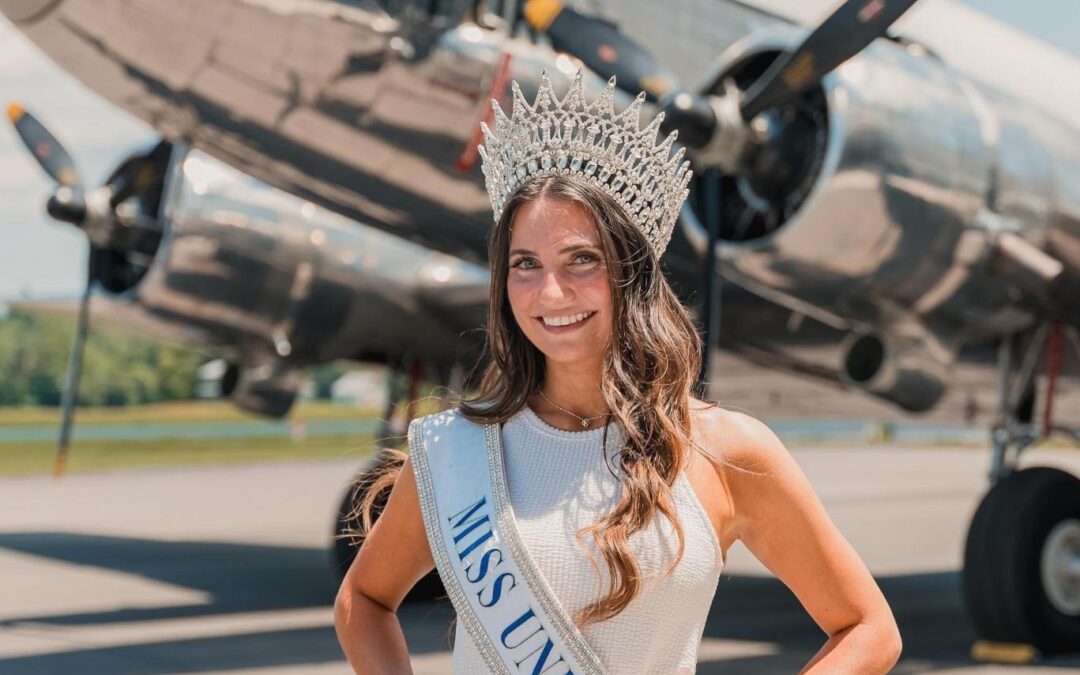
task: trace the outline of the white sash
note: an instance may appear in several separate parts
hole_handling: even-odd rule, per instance
[[[410,449],[429,544],[439,573],[458,616],[492,673],[544,675],[602,675],[602,664],[563,609],[521,541],[506,489],[500,427],[496,424],[482,426],[465,419],[456,409],[415,419],[408,428]]]

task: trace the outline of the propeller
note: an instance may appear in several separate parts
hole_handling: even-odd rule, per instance
[[[58,185],[47,204],[47,211],[55,219],[75,225],[84,231],[89,240],[86,283],[80,301],[76,330],[62,392],[60,436],[53,471],[55,476],[61,475],[66,469],[73,420],[89,323],[89,304],[94,287],[103,283],[106,288],[124,281],[122,274],[130,273],[130,268],[117,264],[117,260],[151,256],[156,249],[161,235],[160,224],[132,209],[126,209],[122,218],[117,209],[124,201],[149,189],[163,180],[171,152],[171,144],[163,140],[147,153],[130,157],[120,164],[103,186],[86,198],[79,176],[71,156],[44,125],[17,103],[11,103],[7,110],[9,119],[19,137],[41,167]]]
[[[858,53],[882,34],[918,0],[848,0],[813,31],[795,50],[787,52],[777,59],[744,95],[740,106],[743,119],[749,121],[768,108],[780,107],[817,82],[834,69]]]
[[[847,0],[805,38],[798,47],[781,55],[741,94],[733,82],[725,82],[721,95],[704,96],[688,91],[645,47],[623,35],[613,23],[566,8],[561,0],[525,0],[523,16],[532,29],[546,33],[555,49],[569,53],[605,79],[615,75],[617,86],[634,96],[643,89],[650,100],[658,101],[663,112],[665,132],[678,131],[680,142],[697,151],[704,169],[701,187],[705,194],[704,224],[708,233],[707,251],[715,251],[720,231],[722,190],[716,168],[745,178],[768,195],[777,184],[782,189],[797,172],[799,149],[779,147],[789,145],[798,131],[799,115],[771,115],[752,133],[750,123],[764,113],[783,108],[886,31],[916,0]],[[715,256],[707,255],[702,290],[703,355],[698,391],[705,389],[715,325],[714,306],[719,296],[715,271]],[[770,152],[759,152],[767,144],[773,146]]]
[[[622,34],[614,24],[601,18],[582,14],[564,6],[561,0],[526,0],[523,13],[526,21],[531,27],[548,35],[554,47],[578,58],[593,71],[606,78],[615,75],[617,86],[633,95],[644,89],[648,97],[662,101],[667,131],[678,129],[683,143],[693,148],[705,147],[718,130],[741,133],[749,121],[770,108],[782,107],[885,32],[916,0],[846,0],[795,49],[780,56],[737,102],[738,123],[718,124],[716,106],[706,98],[688,91],[646,48]]]
[[[81,226],[87,218],[86,206],[78,173],[68,152],[36,118],[15,102],[8,106],[8,116],[21,140],[43,169],[58,185],[56,192],[49,198],[47,209],[50,215],[59,220]],[[80,303],[76,330],[61,397],[61,419],[60,436],[53,469],[54,476],[61,476],[66,469],[72,423],[77,396],[85,343],[88,334],[89,304],[95,279],[96,245],[89,241],[89,258],[87,262],[87,277]]]
[[[647,100],[654,102],[677,87],[679,82],[673,73],[661,65],[647,49],[621,32],[616,25],[599,17],[584,15],[565,7],[561,0],[526,0],[522,14],[532,29],[548,34],[554,49],[568,53],[578,58],[590,69],[606,77],[615,76],[618,86],[634,95],[645,90]]]

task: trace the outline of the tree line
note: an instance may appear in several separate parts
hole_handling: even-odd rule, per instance
[[[77,404],[86,406],[118,406],[194,398],[198,367],[207,359],[206,355],[188,347],[154,342],[140,336],[109,330],[96,330],[92,328],[85,347]],[[74,317],[11,308],[7,316],[0,319],[0,405],[59,405],[75,331]]]

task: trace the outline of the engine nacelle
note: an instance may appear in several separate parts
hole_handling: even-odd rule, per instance
[[[1080,267],[1080,200],[1074,195],[1080,182],[1080,130],[990,88],[965,78],[919,45],[878,40],[787,109],[769,112],[753,122],[769,138],[738,175],[722,177],[720,270],[728,279],[770,291],[770,299],[795,308],[814,307],[829,323],[856,329],[869,326],[886,336],[897,326],[918,323],[930,334],[961,335],[965,340],[1022,329],[1033,321],[1043,301],[1080,309],[1080,298],[1049,297],[1071,284],[1052,274],[1056,266],[1033,259],[1035,251],[1067,262],[1062,273],[1073,276]],[[706,81],[706,90],[728,79],[744,84],[756,78],[779,52],[801,37],[793,31],[766,37],[752,36],[722,56],[716,75]],[[704,254],[703,190],[696,189],[684,214],[684,228],[691,242]],[[1025,245],[1030,249],[1016,259],[1030,264],[1000,264],[1003,252],[1017,251]],[[1020,309],[1023,298],[1032,298],[1031,307]],[[709,179],[698,167],[699,180]]]
[[[485,267],[439,254],[390,234],[356,223],[244,176],[194,150],[174,166],[163,217],[164,233],[152,264],[136,282],[113,292],[109,314],[121,322],[167,338],[209,347],[237,366],[233,398],[241,408],[273,415],[288,409],[295,391],[291,370],[336,359],[381,361],[401,354],[424,353],[433,365],[455,362],[466,348],[458,334],[479,322],[469,310],[486,298],[487,276]],[[444,287],[456,292],[435,313],[425,306]]]
[[[242,367],[229,363],[221,380],[221,393],[240,409],[267,417],[282,418],[288,413],[295,401],[301,384],[300,374],[297,369],[284,366],[279,362],[257,366]]]
[[[923,412],[933,408],[946,391],[952,357],[945,349],[929,341],[915,339],[905,340],[894,337],[863,333],[850,333],[841,348],[843,355],[842,380],[871,394],[894,403],[911,412]]]

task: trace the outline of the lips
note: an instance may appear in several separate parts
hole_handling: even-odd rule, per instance
[[[544,324],[548,326],[564,326],[574,324],[587,318],[595,312],[588,311],[584,311],[571,315],[557,316],[553,317],[547,316],[540,317]]]
[[[595,311],[588,311],[573,315],[566,315],[562,317],[535,317],[538,322],[549,332],[558,333],[568,332],[576,329],[588,322],[596,313]],[[584,317],[569,323],[561,323],[553,325],[547,321],[555,320],[561,322],[577,318],[580,316]]]

